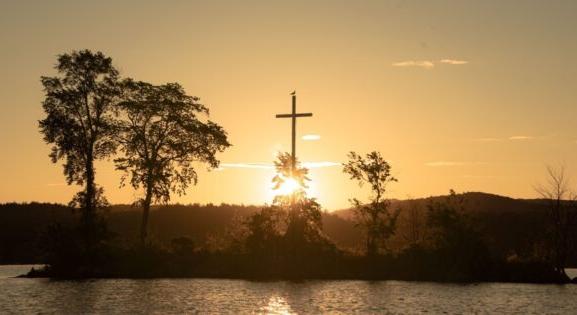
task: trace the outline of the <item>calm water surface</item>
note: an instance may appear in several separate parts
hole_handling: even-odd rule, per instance
[[[543,285],[494,283],[465,285],[391,281],[346,281],[258,282],[238,280],[202,279],[162,279],[140,280],[118,279],[108,280],[60,281],[44,279],[25,279],[12,277],[30,270],[30,266],[0,266],[0,314],[24,313],[29,314],[78,314],[82,313],[125,314],[153,313],[161,314],[202,313],[270,313],[275,314],[298,313],[387,313],[398,314],[431,313],[465,314],[476,313],[557,314],[577,314],[577,285]]]

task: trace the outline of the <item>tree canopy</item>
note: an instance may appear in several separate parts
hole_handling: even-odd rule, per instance
[[[143,188],[145,193],[142,202],[144,210],[142,233],[143,241],[146,235],[148,211],[153,202],[169,202],[171,193],[184,194],[188,185],[197,183],[198,178],[194,162],[207,163],[209,168],[216,168],[220,164],[215,154],[223,151],[230,146],[226,133],[222,127],[213,122],[203,120],[209,113],[208,108],[199,102],[199,98],[187,95],[182,87],[176,83],[159,85],[129,80],[123,82],[124,100],[119,107],[121,115],[117,136],[123,156],[115,160],[117,169],[124,171],[123,184],[127,179],[134,189]]]
[[[93,221],[96,207],[100,204],[106,203],[101,188],[96,188],[94,160],[104,158],[114,153],[116,145],[112,137],[116,129],[115,117],[113,107],[119,100],[121,90],[118,84],[118,72],[112,64],[112,59],[99,52],[94,53],[88,50],[82,50],[58,56],[58,61],[55,67],[59,75],[52,77],[44,76],[40,78],[44,88],[45,98],[42,104],[46,117],[39,121],[39,126],[46,142],[52,145],[50,157],[54,163],[62,159],[65,160],[63,167],[68,184],[86,185],[84,191],[79,192],[71,204],[83,207],[84,220],[88,222]]]
[[[366,184],[370,185],[372,193],[369,204],[365,204],[357,199],[353,199],[352,202],[355,207],[355,213],[360,225],[366,229],[367,249],[367,255],[371,256],[378,253],[379,244],[393,234],[399,213],[399,211],[391,212],[389,209],[390,202],[384,198],[388,184],[398,180],[391,173],[391,165],[383,158],[379,152],[374,151],[369,153],[364,157],[354,152],[348,153],[349,161],[344,164],[343,172],[350,175],[350,179],[357,180],[360,186]]]

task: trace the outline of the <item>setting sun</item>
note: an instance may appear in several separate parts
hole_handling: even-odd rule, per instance
[[[279,189],[274,192],[278,195],[289,195],[297,191],[301,187],[297,181],[293,178],[286,178],[284,182],[280,187]]]
[[[302,187],[296,179],[290,177],[280,176],[284,182],[276,189],[274,184],[267,183],[265,190],[265,198],[266,202],[273,202],[276,196],[286,196],[291,194],[295,192],[300,189],[303,189],[307,197],[312,198],[319,198],[319,195],[317,187],[317,180],[312,176],[311,180],[306,183],[306,187]]]

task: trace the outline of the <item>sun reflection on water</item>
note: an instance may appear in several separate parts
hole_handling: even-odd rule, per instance
[[[271,296],[268,301],[267,305],[264,306],[260,311],[260,313],[267,314],[296,314],[291,308],[290,306],[283,297],[277,296]]]

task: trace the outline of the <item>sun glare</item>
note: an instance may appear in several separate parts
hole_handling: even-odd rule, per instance
[[[301,187],[297,181],[293,178],[286,178],[283,184],[275,191],[277,195],[289,195],[293,193],[299,189]]]
[[[285,178],[284,182],[278,189],[274,189],[272,185],[268,186],[267,193],[267,200],[271,201],[277,196],[289,195],[294,192],[301,188],[297,180],[290,178]],[[316,183],[314,180],[307,182],[307,188],[304,189],[307,196],[309,197],[318,198],[317,193],[316,187]]]

